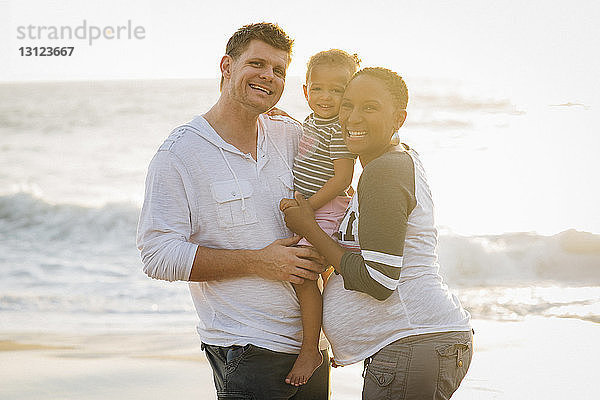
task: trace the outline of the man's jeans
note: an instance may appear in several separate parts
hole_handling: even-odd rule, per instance
[[[328,400],[330,391],[329,384],[330,368],[327,351],[323,352],[323,363],[314,373],[307,384],[297,387],[285,383],[285,378],[291,369],[298,355],[276,352],[252,345],[223,347],[210,345],[202,343],[202,347],[211,365],[218,399],[255,400]]]

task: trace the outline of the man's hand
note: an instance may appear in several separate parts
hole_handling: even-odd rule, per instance
[[[273,280],[287,281],[297,284],[302,284],[305,279],[314,280],[318,279],[319,274],[326,269],[325,261],[313,248],[303,247],[290,247],[299,242],[300,237],[297,236],[289,238],[276,240],[266,247],[258,251],[259,253],[259,260],[252,270],[259,276],[266,279]]]

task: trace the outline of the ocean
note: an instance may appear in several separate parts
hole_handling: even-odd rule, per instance
[[[143,196],[145,171],[154,152],[172,129],[208,109],[218,97],[217,80],[167,81],[119,81],[8,83],[0,85],[0,330],[4,332],[91,332],[155,330],[193,330],[196,317],[186,284],[155,281],[144,275],[135,242],[136,225]],[[600,164],[595,155],[600,143],[596,134],[600,126],[590,105],[528,103],[482,95],[480,89],[457,82],[417,78],[407,79],[409,88],[419,88],[411,93],[409,116],[400,137],[422,155],[434,195],[440,232],[440,263],[442,276],[473,316],[480,319],[518,321],[530,317],[561,317],[600,322],[600,197],[596,183],[600,181]],[[301,93],[301,80],[290,78],[280,107],[300,120],[309,112]]]

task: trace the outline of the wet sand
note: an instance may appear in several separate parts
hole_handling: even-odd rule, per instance
[[[2,382],[0,386],[0,398],[19,400],[48,399],[160,399],[164,398],[191,399],[216,399],[210,367],[199,348],[199,340],[191,329],[185,332],[151,333],[130,332],[111,334],[85,334],[0,332],[0,359]],[[600,346],[596,343],[600,333],[600,324],[573,319],[547,318],[531,318],[523,321],[507,322],[475,320],[475,355],[467,377],[453,398],[458,400],[475,399],[594,399],[598,396],[592,384],[597,380],[596,360],[600,357]],[[333,400],[344,400],[361,398],[361,364],[335,369],[332,373]]]

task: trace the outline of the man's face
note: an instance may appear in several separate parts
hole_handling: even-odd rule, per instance
[[[289,58],[287,52],[273,47],[259,40],[252,40],[245,51],[235,60],[228,56],[224,57],[221,64],[222,73],[225,79],[223,93],[227,95],[233,100],[253,110],[258,114],[265,112],[274,106],[281,97],[285,83],[285,76]]]

